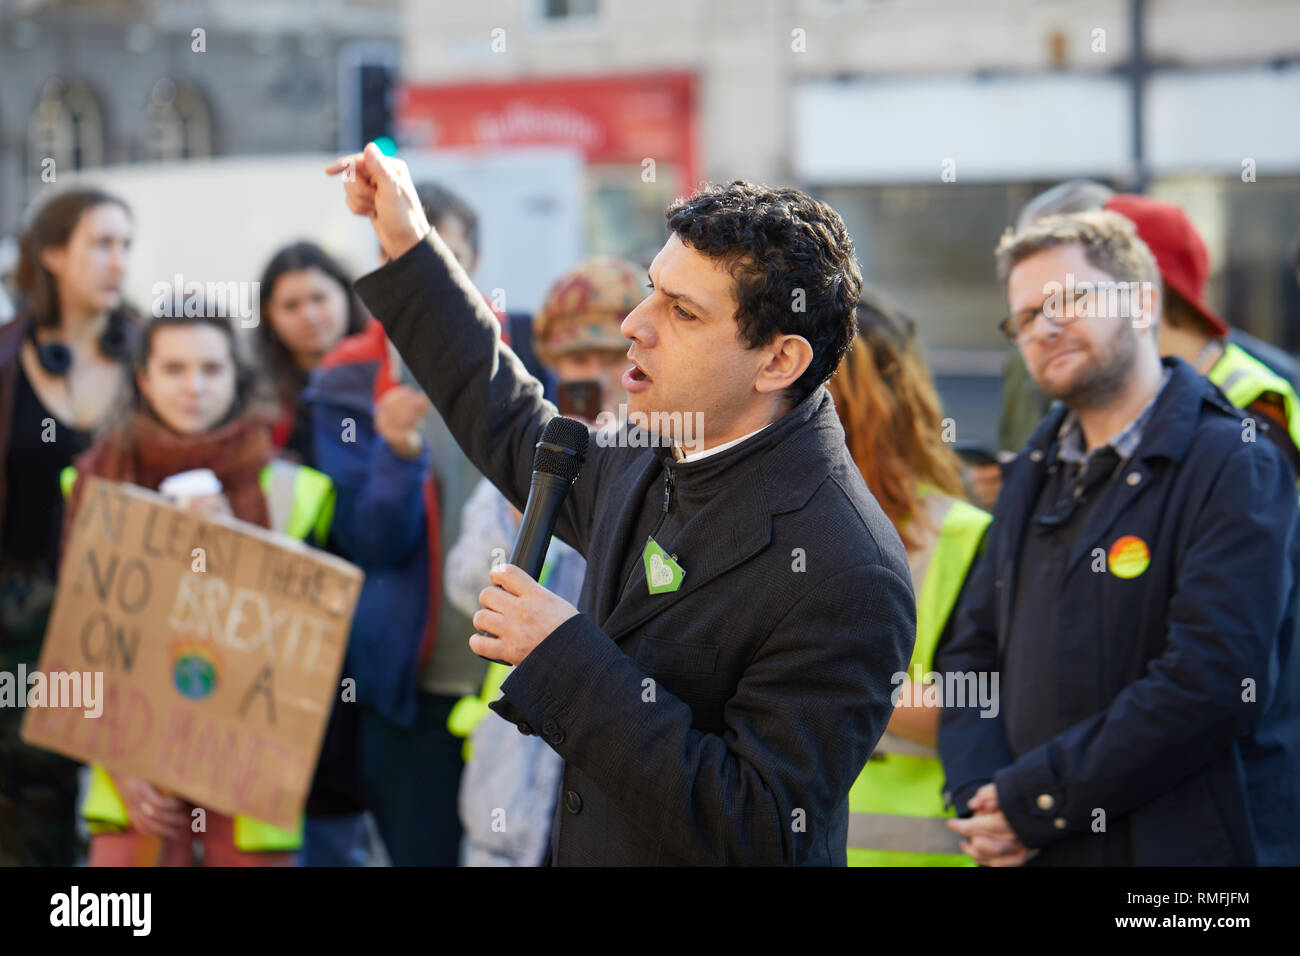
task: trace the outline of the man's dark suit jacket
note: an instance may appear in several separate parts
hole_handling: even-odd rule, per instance
[[[892,676],[906,669],[915,639],[915,607],[906,555],[898,536],[854,466],[829,394],[820,387],[781,419],[733,448],[695,462],[674,462],[669,448],[646,447],[647,432],[624,425],[613,444],[593,433],[586,464],[563,508],[555,533],[586,556],[589,567],[577,614],[551,633],[509,676],[493,709],[525,733],[539,733],[566,762],[551,841],[556,864],[845,864],[849,792],[891,715]],[[556,410],[501,339],[495,319],[436,234],[356,284],[473,463],[521,510],[529,490],[535,442]],[[685,580],[676,592],[650,595],[641,559],[649,532],[686,568]]]

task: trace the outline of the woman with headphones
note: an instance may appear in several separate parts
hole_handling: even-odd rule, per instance
[[[131,214],[122,200],[96,189],[82,188],[60,192],[38,208],[22,235],[16,279],[20,313],[0,330],[0,670],[14,672],[20,663],[34,668],[53,598],[63,511],[59,472],[90,445],[114,400],[127,385],[135,317],[123,302],[122,291],[132,234]],[[72,865],[80,850],[76,829],[76,762],[24,745],[17,735],[22,709],[2,708],[0,716],[0,864]]]

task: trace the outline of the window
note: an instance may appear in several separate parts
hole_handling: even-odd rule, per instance
[[[591,18],[595,17],[597,13],[597,0],[540,0],[541,6],[541,18],[545,21],[556,21]]]
[[[587,244],[592,254],[615,255],[647,267],[668,238],[664,212],[674,197],[673,185],[678,179],[673,163],[659,165],[656,183],[645,183],[634,173],[630,177],[626,166],[595,164],[588,167],[587,224]]]
[[[39,101],[30,119],[28,131],[29,169],[39,177],[47,159],[54,159],[56,174],[59,169],[77,170],[101,165],[103,161],[103,128],[100,108],[88,86],[79,81],[56,78],[47,81],[42,89]]]
[[[930,369],[945,412],[956,422],[956,439],[998,449],[1003,366],[1011,352],[997,330],[997,323],[1007,315],[1007,299],[995,275],[994,249],[1004,229],[1013,224],[1025,202],[1055,183],[912,184],[826,187],[817,194],[841,215],[854,241],[865,282],[909,314],[916,321],[918,340]]]
[[[818,195],[840,213],[853,237],[865,281],[877,287],[912,314],[925,347],[939,349],[1006,349],[996,325],[1006,314],[1005,294],[995,276],[994,249],[1004,229],[1013,224],[1023,204],[1054,183],[839,186],[822,189]]]
[[[194,86],[186,81],[163,77],[155,83],[150,93],[146,134],[143,150],[145,160],[170,161],[210,156],[212,151],[210,114],[204,97]]]
[[[1300,219],[1300,176],[1273,176],[1246,183],[1239,176],[1207,174],[1186,174],[1162,176],[1152,182],[1148,193],[1156,198],[1182,205],[1207,244],[1210,256],[1211,275],[1205,297],[1210,307],[1232,325],[1291,353],[1300,350],[1300,286],[1286,259]]]

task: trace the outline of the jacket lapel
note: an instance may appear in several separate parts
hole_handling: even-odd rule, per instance
[[[1097,493],[1102,494],[1102,500],[1097,507],[1089,516],[1075,544],[1075,548],[1066,563],[1065,576],[1071,574],[1080,561],[1089,556],[1095,547],[1102,546],[1103,538],[1124,512],[1131,507],[1152,483],[1152,470],[1145,460],[1130,459],[1124,463],[1111,481],[1111,488],[1097,488]]]
[[[1141,441],[1133,456],[1125,462],[1112,481],[1119,483],[1118,487],[1107,487],[1103,493],[1104,499],[1089,517],[1081,533],[1075,550],[1068,561],[1065,573],[1070,574],[1077,565],[1154,482],[1155,478],[1151,463],[1155,459],[1164,459],[1178,464],[1185,458],[1195,433],[1202,403],[1207,400],[1231,413],[1231,407],[1217,397],[1214,387],[1181,359],[1164,358],[1161,365],[1172,368],[1170,378],[1157,398],[1150,417],[1144,426]]]
[[[728,486],[690,519],[673,543],[673,552],[686,572],[681,586],[675,591],[651,595],[641,573],[630,591],[614,608],[603,628],[615,641],[622,639],[646,621],[670,608],[689,594],[703,587],[723,573],[747,560],[767,545],[771,536],[771,515],[763,500],[761,483],[740,479]],[[719,515],[734,517],[724,529],[719,527]],[[628,542],[639,550],[645,542]],[[616,594],[623,581],[614,583]]]
[[[601,603],[613,605],[601,628],[617,642],[646,622],[676,605],[679,601],[760,552],[771,540],[773,515],[803,507],[825,477],[831,463],[842,454],[847,459],[843,431],[828,392],[820,387],[790,414],[785,437],[759,455],[748,474],[739,475],[688,521],[673,543],[673,551],[686,574],[678,591],[650,595],[642,572],[625,598],[619,599],[624,581],[618,578],[620,567],[605,568]],[[629,541],[650,479],[658,475],[658,460],[653,458],[637,482],[637,491],[625,504],[618,520],[618,541],[622,548],[633,547],[640,553],[645,541]]]
[[[995,505],[992,530],[996,535],[1000,526],[1003,530],[999,550],[990,549],[990,557],[996,555],[999,563],[995,570],[995,586],[998,590],[996,623],[998,651],[1000,655],[1010,628],[1010,613],[1014,606],[1015,590],[1022,542],[1045,481],[1048,462],[1055,453],[1056,435],[1066,412],[1062,407],[1050,412],[1031,437],[1024,452],[1008,466],[1004,479],[1004,487]]]
[[[661,458],[653,452],[642,457],[630,470],[631,485],[625,493],[610,539],[614,543],[600,563],[601,575],[595,592],[600,604],[596,608],[595,620],[602,622],[602,629],[609,635],[608,621],[620,597],[623,582],[621,577],[623,546],[635,531],[641,507],[651,484],[659,478]],[[588,568],[592,568],[595,564],[589,561]]]

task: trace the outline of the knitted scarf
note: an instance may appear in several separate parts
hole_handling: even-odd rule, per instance
[[[269,528],[269,510],[259,482],[260,473],[273,456],[268,427],[262,419],[246,415],[201,436],[184,436],[171,431],[150,414],[136,411],[126,424],[105,433],[75,462],[78,478],[64,514],[64,546],[79,506],[84,485],[81,479],[91,475],[155,490],[170,475],[201,468],[211,469],[217,476],[236,518]]]

